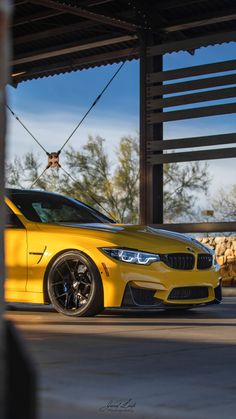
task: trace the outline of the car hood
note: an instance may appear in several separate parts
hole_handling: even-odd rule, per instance
[[[108,245],[112,245],[132,248],[147,251],[151,251],[163,253],[172,252],[188,252],[197,253],[201,252],[208,253],[212,253],[211,249],[203,245],[196,240],[179,233],[154,228],[150,226],[136,225],[106,224],[72,224],[64,223],[59,225],[71,230],[78,229],[78,233],[84,236],[96,238],[99,242],[104,240]]]

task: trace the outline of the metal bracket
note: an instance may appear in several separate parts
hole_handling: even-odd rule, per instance
[[[50,168],[60,168],[61,166],[59,162],[59,158],[60,152],[50,152],[52,153],[47,153],[48,157],[48,162],[47,169]]]

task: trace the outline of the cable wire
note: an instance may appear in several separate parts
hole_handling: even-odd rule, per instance
[[[118,68],[110,79],[100,93],[93,102],[87,111],[66,140],[58,151],[57,153],[60,154],[61,152],[81,125],[85,119],[101,98],[109,86],[121,70],[125,64],[127,62],[123,61],[121,65]],[[36,138],[31,132],[14,112],[10,107],[10,106],[6,104],[7,109],[10,111],[13,116],[21,125],[34,140],[43,150],[48,156],[50,154],[49,153]]]
[[[72,137],[81,125],[93,108],[98,102],[101,98],[109,86],[125,64],[125,60],[119,67],[108,82],[105,86],[101,92],[96,98],[88,110],[84,115],[75,128],[69,136],[58,152],[59,154],[67,144]]]
[[[79,181],[72,177],[70,173],[68,173],[61,165],[60,167],[69,178],[79,186],[80,190],[84,193],[98,205],[107,215],[115,221],[114,216],[110,214],[108,210],[106,210],[104,206],[92,195],[83,188]]]
[[[48,167],[46,167],[43,171],[36,179],[30,186],[30,189],[32,189],[32,188],[44,174],[48,169]]]
[[[13,116],[27,132],[41,148],[47,155],[49,154],[42,144],[41,144],[31,132],[24,124],[20,119],[14,112],[7,103],[6,105],[7,109],[10,111]]]
[[[123,61],[121,65],[118,68],[110,79],[100,93],[93,102],[87,111],[77,125],[58,151],[57,153],[59,156],[61,152],[81,125],[85,119],[101,98],[109,86],[124,66],[127,61]],[[86,194],[91,199],[105,212],[113,219],[115,218],[104,208],[102,204],[99,203],[95,197],[85,190],[79,182],[79,181],[75,179],[61,166],[59,167],[64,171],[67,176],[71,178],[73,182],[76,182],[79,186],[81,191]],[[50,153],[42,145],[20,119],[13,111],[10,106],[6,104],[7,109],[10,111],[13,116],[21,125],[33,139],[41,148],[49,157]],[[43,171],[31,185],[30,188],[31,189],[45,173],[49,167],[46,167]]]

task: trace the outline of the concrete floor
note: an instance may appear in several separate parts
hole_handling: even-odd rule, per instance
[[[39,386],[40,419],[118,418],[195,419],[236,419],[236,297],[225,297],[222,305],[192,310],[184,314],[172,312],[158,312],[154,314],[119,314],[101,315],[95,318],[82,318],[72,319],[58,314],[47,308],[18,306],[16,311],[8,311],[6,316],[16,322],[26,340],[27,345],[40,371]]]

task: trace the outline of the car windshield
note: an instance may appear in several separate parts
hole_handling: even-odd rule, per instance
[[[59,195],[41,192],[18,192],[10,191],[7,195],[28,220],[43,223],[113,223],[115,222],[96,210],[78,201]]]

